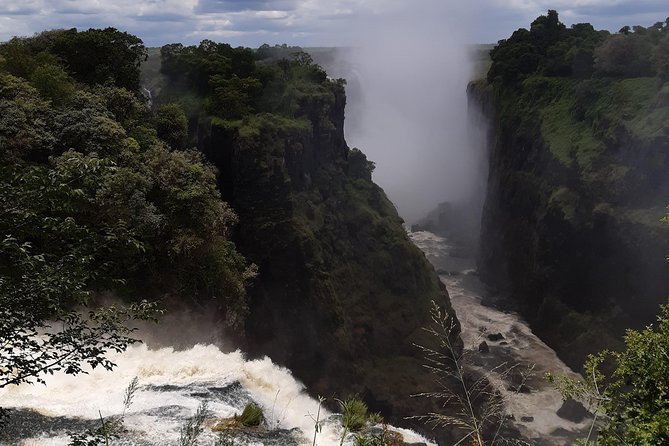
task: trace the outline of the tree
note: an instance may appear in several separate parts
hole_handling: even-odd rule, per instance
[[[73,213],[87,202],[107,176],[113,173],[114,165],[97,158],[68,152],[51,167],[45,166],[17,167],[3,165],[0,177],[0,235],[0,353],[0,388],[23,383],[43,382],[43,375],[62,371],[68,374],[84,373],[83,364],[110,369],[115,366],[106,356],[109,351],[119,352],[138,341],[132,337],[133,329],[126,324],[133,319],[148,319],[157,315],[155,304],[141,302],[125,307],[113,306],[101,308],[90,307],[93,290],[122,279],[115,275],[113,253],[142,249],[142,245],[122,223],[92,226],[72,217]]]
[[[111,27],[103,29],[90,29],[86,31],[78,32],[75,28],[65,31],[61,31],[52,41],[48,50],[63,60],[69,71],[77,80],[89,84],[102,84],[109,80],[117,86],[136,92],[140,86],[140,79],[139,66],[147,57],[147,51],[140,38]]]
[[[137,97],[138,65],[144,51],[141,40],[112,28],[83,32],[58,30],[0,45],[0,241],[0,387],[44,381],[44,375],[59,372],[75,375],[86,371],[84,366],[114,368],[107,354],[122,351],[135,342],[131,321],[158,316],[156,305],[139,299],[165,299],[167,305],[185,297],[209,307],[218,304],[218,315],[231,327],[240,328],[246,311],[246,283],[256,273],[229,239],[229,230],[237,216],[220,198],[214,169],[196,152],[169,151],[159,139],[147,105]],[[178,108],[162,115],[161,136],[182,148],[187,125],[183,112]],[[115,294],[124,304],[101,307],[96,299],[102,292]]]
[[[250,77],[240,78],[234,73],[230,78],[227,79],[220,75],[215,75],[210,78],[210,83],[212,91],[212,111],[218,115],[228,119],[237,119],[249,114],[253,110],[252,101],[256,94],[260,91],[261,85],[258,79]]]
[[[657,76],[664,82],[669,81],[669,33],[667,33],[654,49],[652,56],[652,60]]]
[[[158,107],[156,111],[156,126],[157,136],[164,141],[173,149],[182,149],[185,147],[188,130],[188,122],[185,114],[181,107],[175,103],[170,103]]]
[[[48,125],[53,122],[54,112],[47,102],[41,97],[36,89],[23,79],[7,74],[0,74],[0,148],[0,161],[11,162],[21,159],[37,157],[45,157],[51,154],[56,144],[56,140]]]
[[[63,68],[57,65],[48,64],[39,66],[34,69],[30,77],[31,83],[40,93],[44,97],[51,100],[56,105],[62,105],[74,94],[74,87],[72,81]]]
[[[597,70],[606,75],[613,76],[628,77],[651,76],[654,74],[652,70],[650,59],[652,48],[651,42],[644,33],[640,33],[635,29],[635,33],[623,34],[615,34],[610,36],[599,46],[595,49],[595,65]]]
[[[625,349],[620,352],[605,351],[589,357],[584,366],[584,381],[574,381],[562,376],[556,377],[548,375],[548,379],[554,382],[565,398],[583,399],[596,416],[586,442],[604,446],[636,445],[641,446],[652,446],[669,443],[669,304],[661,306],[656,326],[649,326],[640,331],[630,329],[624,337]],[[604,419],[601,425],[596,424],[598,417]],[[597,426],[598,434],[594,440],[594,430]]]

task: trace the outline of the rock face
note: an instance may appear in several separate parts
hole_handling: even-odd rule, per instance
[[[390,421],[422,411],[410,394],[425,390],[425,383],[432,381],[421,367],[421,353],[413,344],[430,342],[422,329],[430,323],[429,311],[432,300],[452,314],[447,292],[423,254],[410,242],[395,209],[380,188],[371,181],[371,165],[360,151],[347,147],[343,134],[345,96],[343,87],[333,82],[330,94],[303,105],[306,119],[288,122],[269,115],[255,117],[251,122],[234,127],[209,119],[199,122],[198,147],[220,169],[220,184],[224,199],[230,203],[240,218],[234,239],[240,253],[259,266],[259,276],[251,291],[250,312],[246,326],[247,349],[254,355],[270,355],[274,361],[286,366],[316,394],[342,397],[356,393],[367,401],[372,411],[381,410]]]
[[[536,76],[514,89],[498,90],[483,80],[470,84],[468,91],[471,105],[480,107],[490,119],[490,167],[486,200],[482,218],[479,267],[481,279],[514,300],[535,331],[572,367],[579,367],[587,353],[616,345],[624,328],[650,323],[669,293],[668,266],[664,259],[669,250],[669,230],[660,222],[669,198],[669,124],[658,117],[669,111],[666,89],[658,90],[655,78],[640,78],[594,82],[559,78],[543,78]],[[588,102],[581,99],[583,90],[588,90]]]

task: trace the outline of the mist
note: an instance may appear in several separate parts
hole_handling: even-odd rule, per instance
[[[461,203],[481,202],[487,173],[482,138],[485,129],[480,119],[470,119],[467,106],[466,87],[472,76],[471,42],[475,40],[471,30],[474,11],[438,0],[427,0],[418,2],[404,2],[379,15],[377,20],[356,23],[352,34],[354,46],[340,52],[342,60],[338,65],[348,71],[346,134],[348,145],[361,149],[376,166],[373,178],[386,192],[406,222],[411,223],[423,217],[440,203],[445,201]]]

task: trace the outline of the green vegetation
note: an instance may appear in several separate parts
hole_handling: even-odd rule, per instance
[[[469,88],[470,98],[479,102],[491,119],[494,135],[488,202],[490,206],[482,225],[482,277],[519,297],[527,318],[535,323],[544,338],[565,356],[586,357],[580,350],[591,352],[590,335],[562,350],[565,329],[561,325],[573,310],[604,326],[619,327],[647,321],[657,301],[659,284],[649,278],[660,271],[662,246],[669,246],[669,229],[659,226],[657,210],[664,207],[669,184],[666,173],[668,167],[669,95],[664,54],[669,43],[669,22],[659,22],[649,27],[622,28],[617,34],[595,30],[589,23],[566,26],[560,22],[556,10],[534,19],[529,29],[519,29],[490,52],[491,62],[486,81],[473,82]],[[635,314],[625,323],[621,323],[624,313]],[[639,277],[651,269],[656,272],[639,281]],[[553,300],[566,304],[566,308],[555,306]],[[622,333],[602,337],[613,340]],[[643,302],[644,311],[633,302]]]
[[[340,440],[340,446],[342,445],[346,437],[349,432],[358,432],[370,422],[370,416],[368,413],[368,407],[363,401],[356,397],[350,397],[345,400],[338,400],[340,412],[342,417],[341,421],[342,429]],[[367,437],[363,435],[358,435],[356,438],[356,445],[362,441]],[[377,415],[374,415],[373,419],[377,419]]]
[[[247,427],[256,427],[261,425],[264,421],[264,417],[263,412],[261,407],[253,403],[248,403],[244,408],[240,416],[235,418],[242,426]]]
[[[550,11],[497,45],[490,53],[492,62],[487,76],[488,86],[479,81],[470,87],[475,98],[492,98],[495,135],[490,179],[487,220],[483,222],[482,252],[488,252],[480,263],[483,278],[497,283],[518,299],[533,328],[573,367],[577,367],[588,353],[603,351],[586,360],[582,383],[553,377],[565,396],[585,399],[597,416],[585,444],[616,445],[652,445],[669,443],[669,355],[669,307],[663,306],[657,324],[638,330],[628,330],[621,343],[621,326],[645,326],[657,307],[660,289],[666,290],[662,258],[669,244],[669,230],[660,223],[666,204],[669,121],[668,81],[669,19],[647,27],[625,27],[616,33],[597,31],[589,24],[562,25],[556,11]]]
[[[549,11],[546,16],[541,16],[532,23],[530,30],[520,29],[489,52],[492,61],[487,78],[505,105],[501,110],[500,121],[505,128],[519,128],[529,134],[536,128],[538,118],[540,136],[556,159],[566,167],[576,167],[598,190],[604,190],[620,178],[607,178],[605,172],[616,168],[615,152],[630,136],[641,146],[649,145],[654,138],[664,136],[669,115],[669,101],[665,101],[666,61],[658,55],[666,53],[669,42],[669,24],[660,22],[648,28],[639,27],[625,28],[616,34],[595,30],[590,24],[576,24],[568,29],[560,22],[556,11]]]
[[[103,30],[55,30],[27,38],[16,38],[0,45],[0,309],[0,387],[29,382],[43,382],[43,375],[59,371],[70,374],[82,373],[84,365],[114,368],[106,353],[122,351],[134,342],[132,323],[138,319],[151,319],[159,315],[156,304],[141,300],[164,298],[164,305],[188,298],[201,303],[217,302],[222,316],[230,326],[239,329],[247,311],[245,284],[255,274],[227,237],[237,218],[233,211],[220,198],[214,169],[198,152],[180,151],[185,133],[183,113],[168,113],[169,107],[153,112],[139,93],[139,66],[147,54],[139,38],[110,28]],[[126,304],[101,307],[96,300],[103,292],[118,296]]]
[[[360,150],[347,147],[344,136],[345,81],[331,78],[300,48],[262,46],[257,51],[209,41],[192,46],[168,45],[151,54],[144,77],[148,85],[160,85],[153,97],[156,104],[178,104],[188,121],[187,147],[197,147],[219,168],[218,186],[240,219],[233,238],[240,251],[261,269],[251,296],[254,304],[246,324],[250,350],[264,354],[271,352],[275,360],[284,363],[316,393],[384,394],[384,402],[393,408],[410,393],[400,387],[411,373],[424,374],[412,345],[428,317],[431,298],[448,306],[445,291],[423,255],[409,240],[396,211],[381,189],[372,182],[373,165]],[[369,378],[371,368],[398,356],[407,368],[394,367],[384,378],[389,387]],[[320,370],[328,370],[329,380],[322,380]],[[156,57],[160,57],[160,75],[156,74]],[[327,355],[323,354],[322,344],[331,345]]]
[[[586,402],[595,415],[590,435],[586,438],[585,443],[606,446],[628,445],[651,446],[669,443],[669,304],[661,306],[661,313],[657,318],[657,326],[649,326],[640,331],[629,329],[624,338],[625,348],[618,352],[605,350],[598,354],[590,356],[584,366],[584,381],[575,381],[563,376],[546,375],[548,379],[554,382],[565,398],[576,398]]]

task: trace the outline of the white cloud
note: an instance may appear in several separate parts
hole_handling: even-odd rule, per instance
[[[113,0],[0,0],[0,40],[5,40],[14,35],[30,35],[45,29],[77,27],[81,28],[111,26],[139,35],[151,46],[179,40],[190,43],[201,37],[226,37],[236,44],[255,45],[272,38],[271,43],[316,44],[352,44],[349,30],[367,22],[371,23],[407,11],[421,11],[432,5],[431,0]],[[557,9],[564,21],[591,21],[596,26],[610,29],[626,19],[643,24],[650,24],[669,15],[669,3],[664,0],[441,0],[442,10],[464,9],[478,16],[478,41],[492,41],[508,36],[517,27],[527,27],[534,18],[548,9]],[[162,28],[155,23],[163,23]]]

